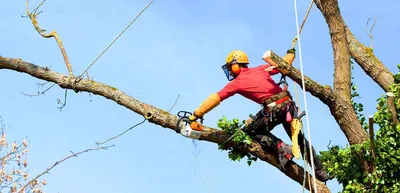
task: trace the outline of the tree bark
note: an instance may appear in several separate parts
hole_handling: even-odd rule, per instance
[[[385,93],[387,94],[387,104],[390,115],[391,113],[393,125],[395,127],[398,125],[399,121],[397,117],[397,113],[395,104],[394,99],[394,94],[390,92]]]
[[[340,93],[334,93],[330,86],[323,86],[314,81],[310,78],[304,75],[305,90],[309,92],[314,96],[321,100],[325,104],[329,107],[331,113],[334,117],[336,121],[347,138],[350,144],[359,144],[364,142],[368,140],[368,135],[359,122],[356,114],[351,104],[343,99],[344,98],[337,95]],[[302,87],[302,77],[301,72],[297,69],[289,65],[281,58],[270,50],[266,56],[270,58],[266,60],[272,64],[276,65],[280,68],[289,71],[288,77],[289,77],[297,83]]]
[[[60,73],[18,59],[8,58],[0,56],[0,69],[7,69],[28,74],[36,78],[56,83],[62,88],[74,90],[76,92],[82,91],[91,93],[102,96],[119,104],[147,118],[149,122],[174,130],[178,119],[178,117],[155,107],[142,102],[109,85],[86,79],[80,79],[79,81],[72,77],[66,76]],[[273,152],[264,151],[259,143],[255,142],[246,147],[235,145],[232,141],[226,145],[237,148],[242,151],[247,152],[272,165],[278,169],[280,164],[279,165],[277,154]],[[202,140],[220,144],[229,138],[229,134],[223,131],[204,126],[204,131],[199,140]],[[303,181],[304,171],[302,167],[291,161],[286,168],[285,175],[302,185]],[[330,193],[330,191],[325,184],[317,180],[316,181],[318,192],[323,193]],[[310,180],[307,176],[306,183]],[[305,187],[309,190],[309,187]]]
[[[334,59],[334,90],[337,94],[337,95],[342,97],[344,101],[351,103],[351,71],[350,54],[345,31],[345,24],[342,17],[337,0],[317,0],[314,1],[316,5],[320,10],[326,21],[328,25],[333,49]]]
[[[386,92],[389,92],[389,87],[394,83],[394,79],[393,75],[386,67],[373,53],[372,49],[360,43],[354,36],[348,27],[346,29],[347,41],[349,45],[351,57],[355,60],[364,71],[367,74]]]

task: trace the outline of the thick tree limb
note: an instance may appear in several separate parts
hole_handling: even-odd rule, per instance
[[[115,88],[101,83],[86,79],[81,79],[78,81],[72,77],[66,76],[57,72],[23,61],[20,59],[7,58],[0,56],[0,69],[7,69],[28,74],[36,78],[56,83],[62,88],[71,89],[77,92],[82,91],[88,92],[105,97],[147,118],[149,122],[159,125],[165,128],[175,129],[178,117],[171,114],[165,111],[137,100]],[[262,149],[259,143],[253,142],[249,147],[237,146],[231,142],[226,144],[237,148],[242,151],[248,152],[262,160],[269,163],[279,169],[279,165],[277,154],[273,152],[267,152]],[[204,131],[199,139],[202,140],[220,144],[229,138],[229,134],[223,131],[204,126]],[[303,181],[304,171],[302,167],[293,162],[287,165],[287,167],[284,173],[289,177],[301,185]],[[327,193],[331,191],[321,182],[317,180],[317,188],[319,193]],[[307,178],[306,183],[312,179]]]
[[[337,0],[318,0],[314,1],[316,5],[320,10],[326,21],[328,25],[333,49],[334,59],[334,91],[346,101],[350,103],[351,101],[351,73],[350,54],[348,44],[346,38],[345,28],[345,24],[341,15],[339,7]]]
[[[305,81],[305,90],[309,92],[314,96],[321,100],[325,104],[329,107],[331,113],[334,117],[337,122],[347,138],[350,144],[358,144],[364,142],[368,140],[368,136],[367,134],[360,124],[353,108],[351,104],[345,101],[342,97],[338,96],[339,93],[334,93],[330,86],[323,86],[314,81],[310,78],[304,75]],[[281,58],[272,51],[267,51],[264,56],[266,56],[269,63],[277,66],[282,69],[288,70],[290,73],[286,75],[292,79],[302,87],[302,79],[301,72],[297,69],[289,65]]]
[[[351,57],[355,60],[364,71],[367,74],[386,92],[388,92],[390,85],[394,83],[394,79],[393,75],[379,59],[373,54],[373,50],[359,42],[352,33],[348,27],[346,27],[347,40],[349,45]]]

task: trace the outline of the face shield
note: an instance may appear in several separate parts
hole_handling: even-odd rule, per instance
[[[221,67],[225,74],[228,80],[228,81],[232,81],[235,77],[234,75],[233,77],[233,72],[232,74],[228,68],[228,64],[225,64],[221,66]]]
[[[230,81],[231,81],[236,78],[236,76],[231,70],[231,66],[234,64],[239,64],[236,61],[236,59],[233,59],[231,62],[227,63],[226,62],[223,66],[222,64],[222,68],[229,82]]]

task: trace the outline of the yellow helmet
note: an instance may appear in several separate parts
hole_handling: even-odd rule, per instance
[[[240,71],[240,66],[243,66],[240,64],[247,66],[247,64],[249,64],[248,56],[242,51],[240,50],[234,50],[229,53],[226,59],[226,62],[223,66],[222,64],[222,68],[228,80],[230,81],[236,78]]]
[[[231,52],[230,52],[227,57],[226,60],[226,64],[230,64],[235,58],[236,62],[236,63],[247,64],[249,64],[248,56],[243,51],[239,50],[235,50]]]

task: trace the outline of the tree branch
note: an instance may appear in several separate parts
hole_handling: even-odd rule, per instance
[[[350,144],[358,144],[364,142],[368,140],[368,136],[367,134],[360,124],[353,108],[350,103],[346,102],[343,98],[338,96],[340,93],[334,93],[330,86],[323,86],[314,81],[310,78],[304,75],[305,83],[305,90],[309,92],[314,96],[321,100],[325,104],[329,107],[331,113],[334,117],[337,122],[347,138]],[[288,76],[302,87],[302,78],[301,72],[297,69],[289,65],[281,58],[272,51],[267,51],[264,56],[267,57],[268,63],[273,64],[277,66],[282,69],[289,71]]]
[[[148,117],[148,121],[157,125],[174,130],[178,119],[178,117],[155,107],[144,103],[132,97],[113,87],[92,80],[82,79],[78,82],[75,78],[72,78],[51,70],[23,61],[20,59],[7,58],[0,56],[0,69],[7,69],[28,74],[36,78],[56,83],[62,88],[68,89],[72,89],[77,92],[81,91],[90,92],[96,95],[99,95],[111,100],[143,116]],[[250,145],[246,147],[238,146],[231,142],[227,144],[242,151],[247,152],[257,157],[261,160],[265,161],[277,168],[280,166],[276,152],[270,152],[264,151],[259,143],[254,142]],[[229,138],[229,134],[223,131],[204,126],[204,130],[199,140],[209,141],[214,143],[221,144]],[[303,168],[292,161],[286,168],[285,175],[302,185],[304,173]],[[318,192],[323,193],[327,193],[331,191],[320,181],[316,181]],[[310,180],[308,177],[306,183]]]
[[[351,71],[350,56],[349,47],[347,41],[346,42],[345,24],[342,17],[337,0],[317,0],[314,1],[316,5],[320,10],[326,21],[328,25],[333,49],[334,59],[334,91],[347,102],[350,103],[351,101]]]
[[[73,157],[76,157],[81,154],[84,153],[91,151],[102,150],[106,150],[110,147],[113,147],[113,145],[109,146],[107,146],[94,148],[90,148],[79,152],[77,153],[73,153],[70,155],[64,158],[59,161],[56,162],[50,167],[35,177],[27,183],[20,189],[18,193],[22,193],[26,191],[25,189],[26,189],[28,185],[33,183],[34,182],[42,176],[47,173],[55,167],[61,163]]]
[[[55,85],[57,84],[53,83],[52,85],[47,88],[43,91],[42,90],[41,92],[39,87],[38,90],[37,94],[27,94],[23,92],[21,92],[22,94],[30,97],[43,95],[48,91]],[[45,82],[47,83],[37,83],[38,86],[42,87],[49,82]]]
[[[351,57],[355,60],[364,71],[368,75],[386,92],[388,92],[390,85],[394,83],[394,79],[393,75],[386,67],[374,54],[372,49],[362,44],[357,40],[348,27],[346,27],[347,41],[349,45]]]
[[[37,11],[42,4],[46,1],[44,0],[37,6],[32,13],[29,11],[28,4],[28,0],[26,0],[26,12],[36,30],[42,37],[47,38],[51,38],[51,37],[55,38],[56,41],[60,49],[64,59],[66,65],[70,76],[74,76],[73,75],[72,67],[70,63],[66,52],[62,42],[58,35],[56,31],[54,31],[54,30],[47,34],[46,35],[45,30],[41,29],[38,24],[37,19],[37,15],[38,15]]]

